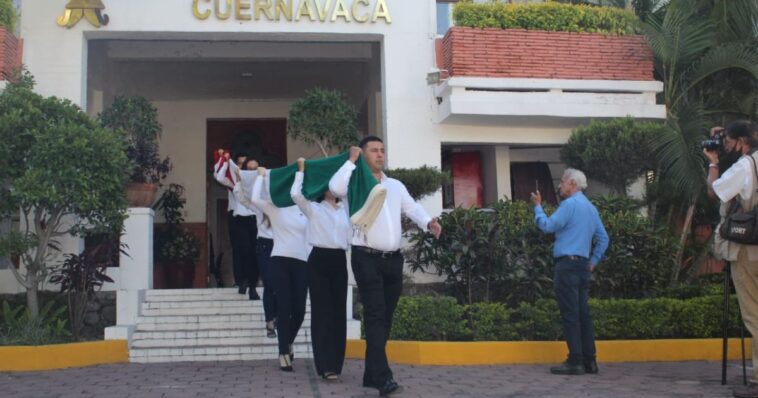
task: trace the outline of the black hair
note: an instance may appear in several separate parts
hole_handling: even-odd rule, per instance
[[[725,129],[725,133],[729,138],[738,139],[742,137],[746,138],[749,144],[753,147],[758,143],[758,125],[748,120],[737,120],[729,123]]]
[[[233,159],[236,163],[240,157],[243,157],[248,158],[249,156],[248,152],[240,151],[238,152],[236,152]]]
[[[362,149],[365,149],[366,145],[370,142],[378,142],[383,143],[382,139],[376,136],[367,136],[361,140],[358,146]]]

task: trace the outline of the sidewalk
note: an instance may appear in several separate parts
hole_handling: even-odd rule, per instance
[[[143,398],[163,397],[168,398],[209,397],[220,398],[245,397],[287,398],[324,397],[377,397],[377,390],[360,387],[364,362],[356,360],[346,360],[342,381],[328,384],[316,376],[310,360],[295,358],[295,373],[279,372],[277,361],[157,364],[124,364],[36,373],[0,373],[0,397],[33,398],[105,397],[112,398],[138,397]],[[731,397],[731,388],[741,382],[741,368],[737,362],[730,363],[728,368],[729,386],[720,386],[720,362],[671,362],[667,363],[650,363],[600,364],[600,375],[556,376],[548,374],[549,365],[442,367],[392,365],[396,380],[404,387],[404,391],[391,397],[599,397],[629,398],[648,397],[670,398],[675,397]]]

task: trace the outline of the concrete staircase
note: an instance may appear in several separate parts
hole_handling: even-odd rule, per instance
[[[147,290],[130,344],[130,361],[140,363],[247,360],[275,359],[278,353],[277,338],[266,338],[265,322],[262,301],[249,301],[247,295],[239,295],[235,288],[220,289]],[[306,307],[305,321],[295,342],[294,349],[296,358],[312,358],[310,339],[310,302]],[[257,291],[262,297],[262,288]]]

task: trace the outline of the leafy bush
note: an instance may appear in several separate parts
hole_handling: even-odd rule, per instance
[[[476,4],[469,0],[465,0],[457,2],[453,11],[454,25],[478,28],[500,28],[504,29],[517,28],[531,30],[601,33],[615,35],[625,35],[635,33],[638,29],[637,19],[633,13],[622,9],[553,3],[535,4],[508,4],[502,1],[496,1],[480,4]]]
[[[400,168],[396,169],[389,169],[385,170],[385,174],[389,177],[394,178],[402,182],[406,187],[414,200],[419,200],[438,191],[442,186],[450,180],[450,176],[448,172],[441,171],[436,168],[425,165],[419,168],[411,169]]]
[[[466,326],[466,322],[464,318],[464,308],[456,303],[455,299],[447,297],[418,296],[420,297],[401,297],[394,314],[394,320],[390,338],[397,340],[416,340],[455,341],[469,339],[470,332]]]
[[[164,192],[153,208],[163,213],[166,224],[155,232],[154,239],[155,250],[154,254],[155,260],[165,264],[183,264],[192,267],[200,253],[200,242],[194,235],[181,225],[184,221],[182,213],[186,200],[183,196],[184,192],[184,186],[177,184],[170,184],[169,189]]]
[[[459,305],[451,297],[402,297],[397,308],[391,338],[396,340],[439,341],[501,340],[506,341],[558,341],[563,339],[558,307],[555,299],[541,299],[532,304],[523,302],[515,308],[509,308],[499,303],[479,303],[469,306]],[[683,300],[666,298],[635,300],[606,300],[590,299],[596,338],[604,340],[682,338],[713,338],[722,336],[722,295],[710,295]],[[736,297],[732,295],[730,305],[729,330],[730,336],[738,336],[741,323]]]
[[[561,150],[561,160],[571,167],[582,170],[588,177],[596,180],[611,188],[619,195],[625,195],[627,186],[643,175],[648,171],[656,169],[656,158],[650,147],[653,137],[661,134],[666,127],[659,123],[637,122],[631,117],[602,121],[593,121],[587,125],[578,128],[573,132],[566,145]]]
[[[15,33],[15,28],[18,18],[17,12],[12,0],[0,0],[0,26],[4,27],[7,31],[11,33]]]
[[[50,301],[39,310],[39,314],[35,317],[22,305],[11,307],[7,302],[3,302],[2,309],[2,323],[0,323],[0,345],[39,345],[60,343],[69,341],[70,335],[66,323],[66,315],[67,309],[64,305],[54,310],[54,301]]]
[[[357,142],[357,113],[341,91],[318,88],[314,88],[306,91],[305,95],[294,102],[289,113],[287,132],[291,137],[310,145],[317,145],[325,157],[332,150],[344,150]]]

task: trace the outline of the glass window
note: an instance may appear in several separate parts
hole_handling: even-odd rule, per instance
[[[444,36],[449,28],[453,25],[452,18],[452,13],[453,3],[441,2],[436,3],[437,34],[443,36]]]

